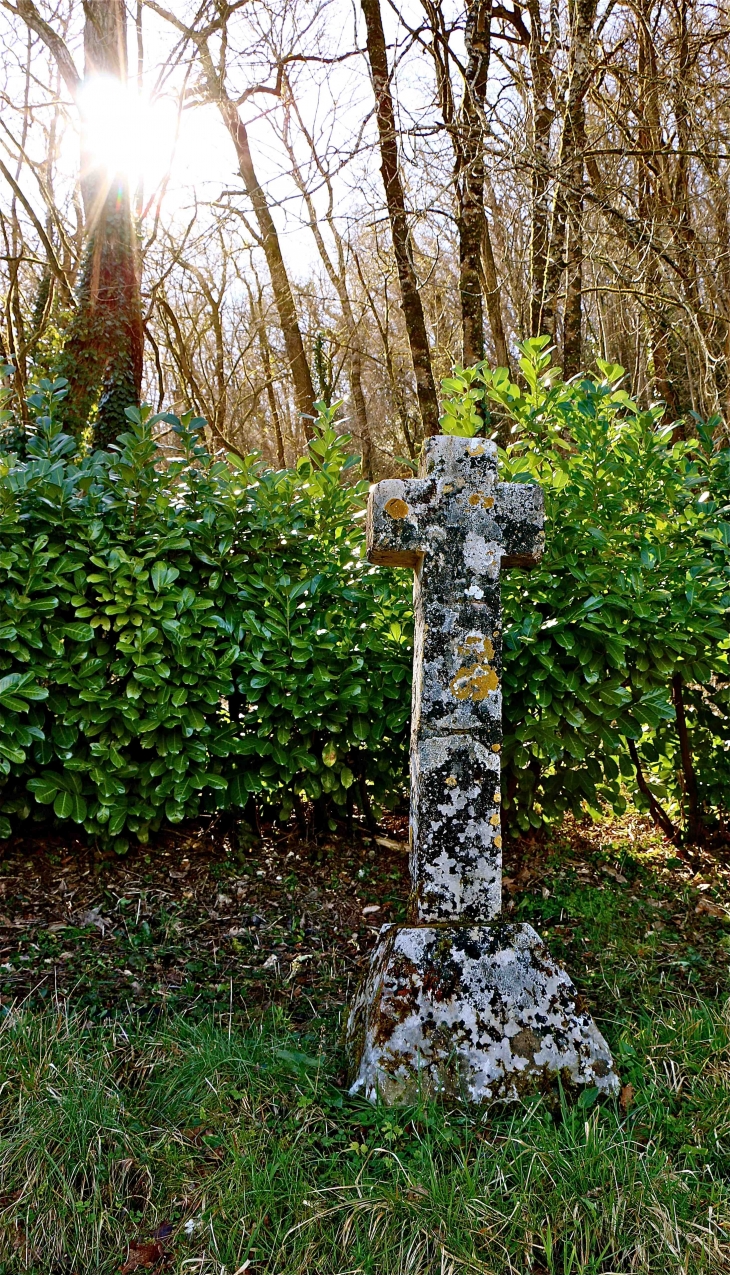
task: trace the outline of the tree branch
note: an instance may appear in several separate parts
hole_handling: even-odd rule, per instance
[[[671,842],[676,845],[679,840],[679,833],[660,804],[653,795],[644,775],[635,741],[628,738],[627,742],[629,754],[635,769],[638,788],[648,803],[652,819],[656,826],[660,828]]]
[[[7,0],[0,0],[4,8],[15,16],[21,18],[26,24],[46,45],[55,58],[64,82],[75,101],[82,82],[73,58],[65,42],[41,15],[32,0],[18,0],[15,6]]]
[[[61,284],[68,303],[75,308],[75,301],[66,275],[57,258],[52,244],[42,224],[38,218],[31,205],[5,164],[0,159],[0,171],[27,212],[46,251],[49,266]]]

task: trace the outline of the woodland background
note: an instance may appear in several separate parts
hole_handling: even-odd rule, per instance
[[[76,434],[95,421],[98,443],[114,438],[135,399],[206,417],[210,449],[260,450],[273,465],[291,464],[301,452],[315,401],[340,399],[367,479],[392,471],[438,426],[437,383],[455,361],[510,363],[517,338],[551,334],[566,378],[602,354],[627,368],[629,390],[643,405],[661,397],[671,419],[725,416],[730,392],[730,197],[728,155],[728,16],[725,5],[679,0],[554,0],[523,3],[367,0],[357,7],[331,0],[176,0],[169,9],[156,0],[1,0],[0,19],[2,117],[0,121],[0,352],[11,365],[19,399],[39,369],[70,377],[66,422]]]

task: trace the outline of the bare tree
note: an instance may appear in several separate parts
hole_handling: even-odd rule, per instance
[[[217,106],[235,148],[240,173],[258,225],[261,245],[267,262],[289,361],[297,406],[302,418],[307,437],[313,436],[309,420],[314,414],[314,392],[309,364],[306,355],[289,278],[277,230],[266,195],[257,177],[247,128],[240,114],[239,105],[257,93],[280,93],[280,80],[274,87],[261,85],[250,86],[238,100],[232,100],[226,89],[225,53],[227,38],[227,24],[232,14],[242,7],[244,0],[216,5],[214,17],[208,21],[201,19],[201,27],[188,26],[172,13],[154,0],[145,0],[146,4],[175,28],[195,47],[200,63],[209,100]],[[209,42],[215,35],[221,38],[221,58],[216,66]],[[204,5],[206,11],[212,6]]]
[[[363,388],[361,333],[348,288],[347,247],[338,227],[335,216],[335,195],[333,181],[324,158],[319,154],[313,137],[302,118],[288,82],[282,138],[288,157],[292,176],[303,199],[309,225],[322,263],[339,300],[347,338],[349,379],[356,435],[361,447],[363,476],[370,480],[374,477],[372,442]],[[313,197],[298,160],[292,134],[292,116],[309,150],[314,168],[327,196],[326,210],[321,218],[317,214]],[[327,247],[323,232],[324,225],[334,242],[334,255]]]
[[[428,436],[438,433],[438,407],[425,320],[413,256],[413,248],[405,203],[405,196],[399,169],[398,140],[385,41],[379,0],[360,0],[367,33],[366,43],[375,96],[377,121],[380,143],[381,169],[391,227],[393,246],[398,272],[403,310],[408,336],[424,433]]]

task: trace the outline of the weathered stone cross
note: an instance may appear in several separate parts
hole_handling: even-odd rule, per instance
[[[587,1014],[577,1010],[575,989],[529,926],[497,922],[501,908],[500,752],[502,741],[502,630],[499,569],[534,565],[543,551],[543,496],[539,486],[498,482],[496,444],[485,440],[441,436],[425,440],[423,477],[382,481],[371,490],[368,512],[368,556],[373,563],[415,567],[414,604],[415,623],[411,743],[411,872],[413,884],[412,926],[384,926],[371,959],[370,971],[353,1004],[347,1029],[355,1089],[391,1101],[413,1099],[415,1088],[458,1093],[477,1101],[512,1096],[561,1072],[566,1082],[614,1091],[617,1083],[607,1046]]]

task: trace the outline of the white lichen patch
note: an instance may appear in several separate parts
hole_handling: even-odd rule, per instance
[[[496,540],[487,540],[481,535],[473,531],[468,531],[465,537],[463,553],[466,569],[478,576],[485,576],[492,580],[497,580],[499,576],[500,562],[503,552],[503,548]]]
[[[470,873],[465,874],[463,861],[452,857],[444,850],[437,857],[423,863],[420,868],[422,887],[421,896],[427,898],[431,896],[438,898],[441,912],[454,917],[477,913],[486,920],[495,918],[500,914],[501,900],[501,856],[497,856],[495,861],[491,862],[484,856],[477,859]],[[443,918],[436,914],[422,918],[426,920],[438,921]]]
[[[424,737],[412,755],[412,827],[414,898],[420,920],[487,920],[497,915],[500,907],[501,846],[498,809],[500,754],[468,734]]]
[[[465,749],[487,770],[499,775],[501,767],[501,763],[499,755],[486,748],[477,740],[466,740],[462,737],[446,736],[433,736],[422,740],[417,751],[418,766],[421,772],[426,773],[437,770],[449,764],[455,752],[461,752]]]

